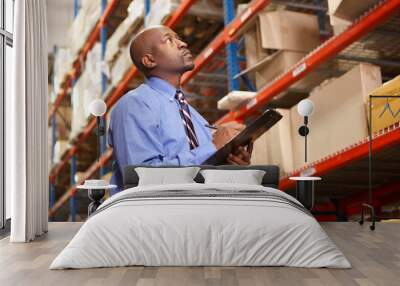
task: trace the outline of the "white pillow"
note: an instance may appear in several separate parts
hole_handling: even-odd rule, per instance
[[[194,179],[201,168],[197,167],[192,167],[170,168],[160,168],[142,167],[138,167],[134,169],[137,173],[139,178],[138,186],[155,185],[174,184],[195,183]]]
[[[244,184],[257,185],[261,185],[264,176],[266,172],[261,170],[226,170],[210,169],[208,170],[204,170],[200,171],[205,180],[205,183],[227,183]]]

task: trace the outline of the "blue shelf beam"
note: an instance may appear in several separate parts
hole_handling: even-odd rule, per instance
[[[144,2],[144,8],[145,6],[144,13],[145,13],[144,18],[144,24],[146,28],[147,26],[147,18],[148,20],[147,16],[149,15],[151,7],[151,0],[143,0]]]
[[[102,97],[104,97],[106,93],[107,85],[107,76],[104,71],[103,67],[105,66],[105,59],[107,40],[107,28],[105,22],[101,27],[100,31],[101,53],[101,60],[102,64],[101,75],[101,87]],[[100,142],[100,155],[102,155],[105,151],[107,147],[106,144],[107,139],[106,138],[106,132],[104,132],[104,134],[101,139]],[[101,5],[102,16],[104,14],[107,6],[107,0],[102,0]],[[100,121],[100,125],[105,129],[106,125],[106,118],[102,117]],[[102,166],[100,170],[100,174],[102,177],[105,173],[105,170]]]
[[[53,114],[51,118],[51,163],[52,167],[54,163],[55,149],[55,144],[57,140],[57,135],[56,133],[57,129],[56,114]],[[50,194],[49,196],[50,200],[49,205],[50,203],[50,208],[53,207],[55,200],[55,191],[56,191],[55,187],[54,182],[50,182]]]
[[[77,156],[73,156],[71,157],[70,168],[70,182],[71,186],[75,185],[75,175],[77,170],[76,157]],[[70,201],[70,207],[71,221],[74,222],[76,221],[77,205],[76,197],[75,193],[71,196]]]
[[[231,42],[226,45],[227,63],[228,79],[228,83],[229,91],[238,90],[240,89],[240,84],[238,80],[233,77],[240,72],[240,69],[237,57],[238,51],[238,46],[236,42]],[[234,0],[224,0],[224,22],[225,26],[229,25],[235,17],[235,5]]]
[[[79,2],[78,0],[74,0],[74,5],[73,7],[74,11],[73,9],[74,13],[74,18],[78,15],[79,9],[79,5],[78,1]]]

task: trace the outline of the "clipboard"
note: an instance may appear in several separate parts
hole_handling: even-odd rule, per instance
[[[202,165],[219,165],[226,164],[226,160],[229,154],[231,153],[240,146],[245,146],[251,142],[249,141],[254,141],[278,122],[282,117],[280,113],[272,109],[268,109],[260,116],[237,135],[234,137],[221,148],[215,152],[215,153],[202,163]]]

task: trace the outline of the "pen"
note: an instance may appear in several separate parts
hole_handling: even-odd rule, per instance
[[[219,128],[217,127],[212,125],[206,124],[205,123],[205,127],[209,127],[208,128],[217,130]]]

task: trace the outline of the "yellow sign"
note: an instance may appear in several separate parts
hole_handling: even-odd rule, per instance
[[[382,96],[382,98],[376,98],[376,97],[372,99],[372,131],[375,132],[387,128],[396,123],[400,122],[400,76],[397,77],[387,82],[372,92],[371,95],[378,96]],[[398,98],[386,98],[383,96],[387,96],[392,95],[399,96]]]

